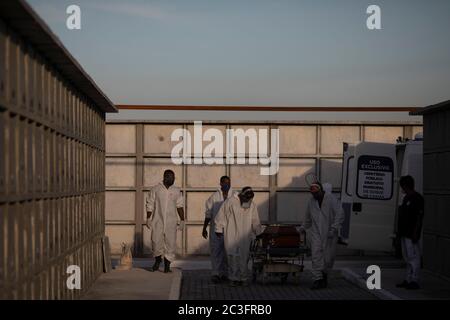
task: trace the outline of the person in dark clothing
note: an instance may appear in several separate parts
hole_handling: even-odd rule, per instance
[[[409,176],[401,176],[399,183],[401,188],[405,194],[401,206],[399,207],[398,226],[398,236],[401,242],[402,252],[403,257],[406,263],[406,279],[401,283],[397,284],[397,287],[402,287],[408,289],[419,289],[420,287],[418,283],[419,279],[419,274],[421,263],[421,257],[419,241],[421,236],[423,216],[424,214],[424,199],[419,193],[415,191],[413,177]]]

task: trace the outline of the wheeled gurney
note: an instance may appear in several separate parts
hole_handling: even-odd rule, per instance
[[[250,253],[250,257],[252,261],[252,279],[254,283],[260,279],[264,285],[268,281],[269,277],[279,277],[282,283],[286,282],[289,275],[293,276],[298,284],[300,275],[304,268],[304,256],[308,253],[308,249],[306,245],[306,236],[304,230],[297,230],[298,225],[285,225],[273,224],[267,226],[262,234],[257,237],[251,244]]]

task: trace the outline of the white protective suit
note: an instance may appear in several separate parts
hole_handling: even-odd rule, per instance
[[[219,186],[219,189],[210,196],[207,200],[205,204],[205,218],[210,219],[210,229],[209,236],[210,250],[212,269],[212,276],[227,276],[228,272],[227,259],[224,244],[224,237],[217,237],[215,233],[215,225],[214,220],[218,212],[224,201],[223,192]],[[231,197],[234,193],[231,187],[227,192],[228,196],[227,199]]]
[[[304,228],[308,230],[309,234],[312,258],[312,272],[314,280],[319,280],[323,278],[322,272],[326,272],[333,267],[336,252],[336,248],[338,236],[338,232],[344,219],[344,213],[340,201],[330,193],[326,192],[323,199],[321,209],[317,200],[313,197],[309,200],[306,211]]]
[[[239,196],[235,194],[224,202],[221,207],[215,218],[215,232],[223,234],[225,248],[228,260],[229,279],[233,281],[246,281],[248,278],[248,263],[250,247],[251,242],[256,236],[262,232],[258,211],[253,200],[249,209],[245,209],[241,207]]]
[[[147,212],[152,212],[151,219],[151,227],[152,233],[151,238],[154,256],[162,256],[171,261],[175,260],[176,245],[177,223],[178,217],[177,208],[183,208],[183,197],[180,188],[176,187],[172,185],[167,189],[161,181],[160,183],[152,188],[146,202],[146,208]]]

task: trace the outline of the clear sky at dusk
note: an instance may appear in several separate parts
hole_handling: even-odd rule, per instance
[[[30,0],[28,1],[113,102],[119,104],[243,105],[324,106],[407,106],[420,107],[450,99],[450,0],[417,1],[413,0],[366,1],[362,0],[173,0],[150,1],[86,0],[81,1],[53,0]],[[193,119],[198,118],[255,119],[255,114],[158,112],[138,112],[128,111],[111,118]],[[311,117],[319,119],[353,119],[354,115],[267,113],[257,115],[258,119],[307,119]],[[366,8],[373,3],[381,7],[382,30],[368,30],[366,26]],[[72,4],[80,5],[82,30],[68,30],[66,26],[66,7]],[[408,119],[405,114],[376,115],[380,119]]]

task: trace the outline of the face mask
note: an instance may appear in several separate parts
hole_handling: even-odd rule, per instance
[[[226,192],[229,191],[230,187],[230,185],[226,184],[225,184],[221,186],[221,189]]]
[[[242,208],[246,209],[250,208],[251,204],[251,200],[247,202],[243,202],[242,204]]]

